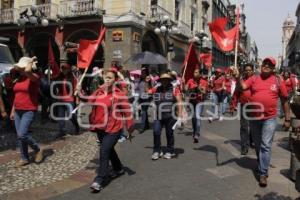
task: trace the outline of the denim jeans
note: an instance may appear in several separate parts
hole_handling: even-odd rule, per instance
[[[141,104],[141,130],[144,130],[149,129],[149,124],[148,113],[149,103],[147,101],[143,102],[145,101],[141,102],[145,104]]]
[[[29,128],[34,118],[35,112],[33,111],[19,110],[15,110],[14,117],[15,126],[16,128],[18,145],[20,149],[21,157],[21,159],[25,161],[29,161],[28,146],[28,145],[36,152],[37,152],[41,149],[37,143],[32,137],[28,131]]]
[[[211,108],[211,112],[214,113],[215,113],[215,106],[217,106],[217,115],[214,116],[214,118],[218,118],[218,117],[222,116],[223,112],[224,108],[223,110],[224,104],[224,98],[225,98],[223,94],[219,93],[218,94],[214,92],[212,94],[212,103],[214,104]]]
[[[195,136],[199,137],[200,136],[201,122],[201,116],[203,109],[204,106],[199,104],[193,104],[194,110],[194,115],[192,119],[193,134],[194,138]]]
[[[64,105],[58,105],[57,108],[57,114],[60,119],[65,118],[66,116],[65,114],[67,113],[67,116],[69,116],[75,107],[75,104],[72,102],[65,102]],[[66,119],[64,120],[58,120],[59,130],[59,132],[60,134],[64,134],[65,130],[65,123]],[[77,116],[76,114],[72,114],[71,118],[71,122],[72,122],[76,130],[77,132],[79,128],[79,126],[77,120]]]
[[[120,171],[123,167],[119,158],[114,148],[115,144],[117,143],[120,136],[120,132],[117,134],[110,134],[103,131],[100,131],[96,133],[100,142],[99,166],[98,170],[97,175],[94,180],[94,182],[101,184],[108,178],[109,174],[109,161],[111,161],[112,166],[113,170],[118,171]]]
[[[225,114],[227,109],[228,109],[229,105],[229,97],[227,94],[224,98],[222,106],[222,114],[224,115]]]
[[[165,118],[167,119],[155,120],[154,119],[153,126],[154,145],[154,152],[160,152],[161,150],[161,135],[162,129],[164,126],[166,131],[167,145],[167,152],[170,153],[174,153],[174,132],[172,128],[173,126],[176,122],[177,121],[172,118]]]
[[[249,148],[250,144],[251,132],[250,125],[250,121],[246,119],[244,115],[243,116],[243,112],[246,108],[245,109],[245,105],[241,104],[240,107],[240,129],[241,147],[242,151],[243,149],[247,150]]]
[[[253,134],[253,138],[255,145],[256,152],[258,159],[259,163],[258,168],[260,177],[261,176],[267,176],[271,158],[271,154],[272,144],[273,139],[277,123],[277,122],[276,118],[270,118],[272,119],[260,120],[254,120],[250,121],[251,133]]]

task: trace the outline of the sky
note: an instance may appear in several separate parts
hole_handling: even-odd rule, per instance
[[[244,2],[245,6],[244,11],[246,15],[246,29],[250,34],[251,40],[255,40],[258,47],[259,53],[259,57],[263,58],[267,56],[272,56],[276,57],[280,54],[282,54],[282,47],[281,43],[282,37],[282,26],[285,19],[286,19],[289,13],[296,23],[296,19],[295,14],[299,0],[242,0],[239,2]],[[231,2],[237,1],[236,0],[232,0]]]

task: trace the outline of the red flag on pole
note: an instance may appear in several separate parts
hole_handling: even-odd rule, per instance
[[[200,61],[205,65],[207,69],[210,69],[212,66],[212,53],[201,53],[200,56]]]
[[[212,35],[212,36],[221,50],[224,51],[232,51],[235,47],[235,42],[238,36],[238,33],[239,27],[237,23],[233,28],[229,30],[225,30],[228,20],[227,18],[217,18],[217,19],[213,21],[214,22],[208,24],[209,26],[210,31]]]
[[[55,78],[59,75],[60,72],[60,69],[57,63],[56,63],[54,54],[51,42],[51,40],[49,37],[48,46],[48,65],[50,65],[50,69],[52,70],[52,76],[50,77]]]
[[[195,50],[194,47],[193,43],[190,43],[189,49],[187,55],[186,55],[183,67],[183,73],[182,77],[184,78],[185,82],[186,82],[193,77],[194,70],[198,68],[199,68],[200,64]]]
[[[87,40],[83,39],[79,41],[79,45],[77,59],[77,67],[81,69],[85,69],[89,67],[97,50],[99,45],[103,40],[105,35],[106,29],[107,28],[103,27],[100,32],[99,36],[97,40]]]

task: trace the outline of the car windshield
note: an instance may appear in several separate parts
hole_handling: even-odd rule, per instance
[[[1,46],[0,44],[0,63],[9,63],[13,64],[14,62],[14,60],[8,47],[6,46]]]

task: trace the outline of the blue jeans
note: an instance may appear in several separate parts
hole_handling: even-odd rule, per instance
[[[211,108],[211,112],[214,113],[215,111],[215,106],[217,106],[217,115],[213,117],[215,118],[219,118],[218,117],[222,116],[223,113],[224,101],[225,96],[221,93],[217,93],[213,92],[212,95],[212,103],[214,104]]]
[[[149,129],[149,124],[148,113],[149,103],[147,102],[143,102],[147,104],[148,105],[143,105],[142,103],[141,108],[141,130],[144,130]]]
[[[25,161],[29,161],[28,146],[28,145],[36,152],[37,152],[41,149],[37,143],[28,132],[28,130],[34,118],[35,112],[33,111],[19,110],[15,110],[14,116],[15,128],[16,128],[18,145],[20,149],[21,157],[21,159]]]
[[[256,152],[258,159],[259,163],[258,168],[260,177],[261,176],[267,176],[271,158],[271,154],[272,144],[273,139],[277,123],[277,122],[276,118],[270,118],[272,119],[262,120],[254,120],[250,121],[251,134],[252,133],[253,134],[253,138],[255,145]]]
[[[64,118],[66,116],[65,114],[67,113],[67,116],[71,116],[70,115],[73,110],[75,106],[76,105],[72,102],[65,102],[65,105],[58,105],[57,108],[57,113],[59,118]],[[79,126],[77,120],[77,116],[76,114],[72,114],[71,117],[71,121],[73,124],[76,130],[76,132],[79,131]],[[62,134],[64,134],[65,130],[65,121],[67,120],[58,120],[59,129],[59,133]]]
[[[97,176],[95,177],[94,182],[101,184],[108,178],[109,174],[109,161],[111,161],[112,166],[113,170],[118,171],[120,171],[123,167],[119,158],[114,148],[120,136],[120,132],[117,134],[110,134],[103,131],[99,131],[98,133],[97,131],[97,136],[100,142],[100,149],[99,168],[97,172]]]
[[[174,132],[172,128],[176,121],[172,118],[165,118],[167,119],[155,120],[154,119],[153,126],[154,145],[154,152],[160,152],[161,150],[161,135],[162,129],[164,126],[166,130],[167,146],[167,152],[170,153],[174,153]]]
[[[193,105],[194,109],[194,115],[192,119],[193,133],[193,137],[198,137],[200,136],[201,122],[201,116],[203,109],[204,111],[203,107],[204,107],[203,105],[195,104]]]

